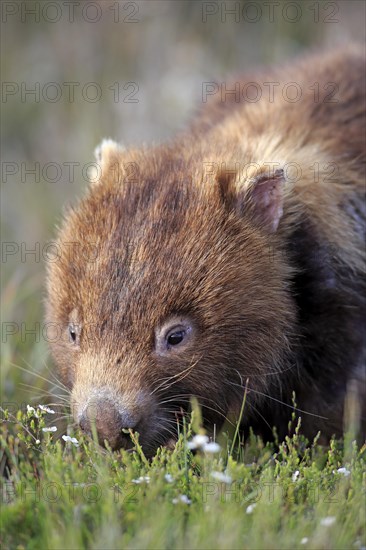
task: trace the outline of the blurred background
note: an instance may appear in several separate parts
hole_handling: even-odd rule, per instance
[[[42,333],[45,262],[51,258],[47,244],[52,241],[65,204],[75,201],[87,185],[88,163],[93,162],[93,150],[104,137],[110,137],[127,145],[154,142],[165,140],[183,128],[202,99],[202,82],[224,80],[249,68],[285,61],[308,50],[330,48],[352,41],[365,42],[365,2],[348,0],[339,2],[286,1],[266,2],[229,1],[223,2],[150,0],[142,1],[10,1],[4,0],[1,6],[2,81],[1,177],[2,297],[1,310],[2,332],[1,377],[2,402],[30,403],[47,402],[42,393],[52,382],[52,365]]]

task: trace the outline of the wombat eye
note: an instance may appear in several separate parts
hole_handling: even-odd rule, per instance
[[[69,327],[69,333],[70,341],[75,344],[77,337],[76,327],[72,324],[70,324]]]
[[[174,351],[179,352],[185,349],[194,336],[195,332],[196,332],[194,322],[192,322],[190,318],[173,316],[162,325],[156,328],[155,337],[155,350],[160,355],[170,354]]]
[[[169,346],[175,346],[181,343],[183,340],[185,336],[185,330],[180,330],[172,332],[167,336],[167,342]]]

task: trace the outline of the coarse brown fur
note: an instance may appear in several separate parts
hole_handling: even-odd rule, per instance
[[[353,388],[355,402],[364,403],[365,375],[364,315],[365,309],[364,255],[365,249],[365,54],[358,48],[309,58],[284,68],[254,75],[248,80],[267,90],[265,82],[277,82],[272,102],[265,93],[257,102],[216,94],[197,115],[190,129],[167,145],[126,151],[109,142],[100,151],[101,173],[77,208],[67,213],[58,241],[62,252],[58,261],[50,264],[48,276],[47,321],[61,328],[51,347],[63,379],[72,390],[72,404],[76,420],[90,432],[87,408],[95,403],[94,417],[101,441],[108,439],[112,447],[129,446],[121,428],[136,428],[147,455],[176,438],[176,413],[187,410],[191,395],[199,398],[207,428],[219,427],[227,416],[238,416],[246,383],[249,387],[242,428],[250,426],[267,438],[274,424],[284,436],[295,391],[304,433],[312,438],[320,428],[325,439],[342,433],[346,389]],[[163,349],[165,327],[177,323],[189,328],[182,345]],[[292,102],[283,98],[282,89],[288,82],[296,82],[302,93],[300,101]],[[314,83],[319,83],[319,96],[314,96]],[[74,342],[70,341],[70,325],[73,331]]]

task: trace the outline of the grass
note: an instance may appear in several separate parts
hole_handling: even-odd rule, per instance
[[[1,430],[2,453],[1,468],[3,472],[1,537],[2,549],[37,549],[194,548],[275,548],[349,549],[365,547],[365,463],[366,445],[360,448],[353,442],[332,441],[328,449],[317,444],[317,440],[308,444],[299,433],[300,421],[293,436],[276,446],[264,443],[252,434],[244,446],[237,436],[232,442],[224,433],[219,438],[221,450],[214,453],[206,451],[204,446],[193,451],[188,448],[188,442],[196,441],[194,432],[203,435],[196,406],[192,415],[192,423],[181,433],[175,450],[160,449],[152,461],[147,461],[137,441],[135,452],[112,452],[100,448],[93,440],[87,439],[77,432],[73,433],[79,443],[62,440],[63,428],[59,426],[57,432],[43,432],[45,425],[55,425],[54,415],[36,407],[11,414],[3,411]]]

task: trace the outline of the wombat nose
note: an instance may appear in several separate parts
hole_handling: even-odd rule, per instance
[[[117,410],[113,403],[104,399],[103,401],[95,401],[89,403],[79,418],[78,422],[82,430],[89,435],[93,436],[93,426],[94,424],[98,440],[100,445],[105,446],[105,441],[107,441],[109,446],[114,450],[121,448],[131,448],[133,445],[129,434],[124,433],[122,430],[135,429],[138,423],[138,418],[126,410]]]

